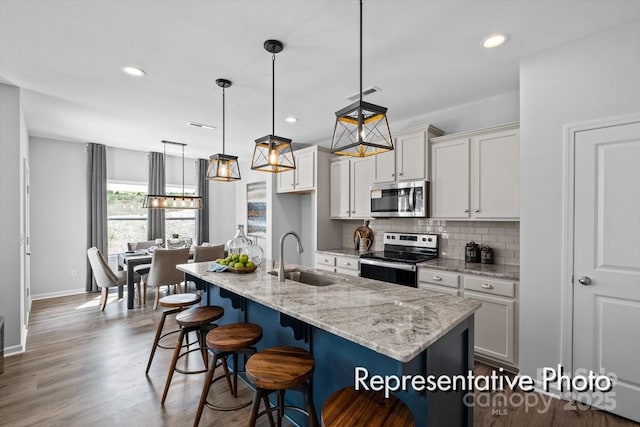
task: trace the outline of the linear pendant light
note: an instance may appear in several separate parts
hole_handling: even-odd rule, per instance
[[[185,195],[184,186],[184,147],[188,144],[164,140],[160,142],[164,143],[163,162],[166,166],[166,144],[177,145],[182,147],[182,195],[165,195],[167,194],[156,195],[150,194],[146,195],[143,205],[144,208],[161,209],[202,209],[202,198],[199,196],[195,196]]]
[[[236,181],[241,179],[237,156],[229,155],[225,154],[225,89],[230,87],[232,83],[231,81],[224,79],[217,79],[216,84],[222,88],[223,97],[223,111],[222,134],[223,138],[222,153],[215,154],[210,157],[206,178],[213,181],[222,181],[227,182]]]
[[[363,101],[362,77],[363,61],[363,37],[362,0],[360,0],[360,60],[359,64],[360,76],[360,83],[359,100],[348,106],[336,112],[336,120],[332,142],[332,150],[333,154],[359,157],[364,157],[379,154],[394,149],[391,135],[386,115],[387,108],[376,105]]]
[[[290,139],[285,138],[275,135],[275,55],[283,50],[283,43],[277,40],[268,40],[263,43],[266,51],[272,54],[272,133],[256,140],[252,161],[251,169],[267,172],[278,173],[296,169],[295,160],[293,153]]]

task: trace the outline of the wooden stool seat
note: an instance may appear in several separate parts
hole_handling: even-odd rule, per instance
[[[272,390],[281,390],[296,387],[311,378],[314,365],[314,358],[310,353],[303,349],[295,347],[271,347],[252,356],[247,363],[246,368],[247,377],[255,384],[261,388]]]
[[[146,369],[146,374],[148,374],[157,348],[170,349],[174,349],[174,346],[167,346],[160,344],[160,340],[169,335],[180,332],[180,329],[173,330],[163,334],[162,333],[167,316],[178,313],[186,308],[198,304],[201,300],[201,296],[194,294],[185,293],[183,294],[176,294],[165,296],[159,300],[159,304],[164,307],[168,308],[168,310],[163,311],[160,322],[159,322]],[[190,344],[187,338],[187,346]]]
[[[195,327],[208,324],[222,317],[224,313],[224,308],[217,306],[198,306],[182,311],[176,315],[176,320],[179,325],[183,327]]]
[[[237,403],[232,406],[222,406],[206,401],[212,384],[225,377],[231,394],[234,398],[238,398],[238,374],[241,373],[238,357],[238,353],[251,354],[257,352],[253,346],[263,337],[263,330],[259,325],[250,323],[235,323],[220,326],[210,331],[205,338],[207,346],[214,356],[209,365],[195,419],[194,426],[198,426],[205,405],[214,410],[227,411],[240,409],[251,404],[252,400]],[[215,378],[215,371],[218,366],[222,367],[225,372],[221,375]],[[233,372],[230,374],[227,358],[233,358]],[[265,395],[263,402],[268,406],[268,400]]]
[[[234,352],[246,348],[251,347],[257,343],[262,337],[263,332],[262,328],[258,325],[250,323],[234,323],[220,326],[207,334],[206,339],[207,347],[224,352]]]
[[[180,308],[193,305],[199,303],[201,300],[201,296],[195,294],[185,293],[176,294],[168,295],[159,299],[159,305],[170,308]]]
[[[404,403],[394,396],[385,397],[382,392],[361,390],[357,391],[352,387],[347,387],[339,390],[330,395],[324,403],[322,411],[322,426],[327,427],[340,427],[344,426],[359,427],[413,427],[415,423],[410,410]]]

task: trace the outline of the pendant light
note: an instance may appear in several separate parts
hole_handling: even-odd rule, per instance
[[[275,173],[296,169],[295,160],[293,153],[290,139],[285,138],[275,135],[275,55],[283,50],[283,43],[277,40],[268,40],[264,42],[264,47],[266,51],[272,54],[272,133],[256,140],[255,145],[252,162],[251,169],[256,170]]]
[[[206,176],[209,180],[222,181],[229,182],[239,180],[241,179],[237,156],[229,155],[225,154],[225,89],[230,87],[232,83],[231,81],[224,79],[217,79],[216,84],[222,88],[223,110],[222,133],[223,138],[222,149],[222,153],[215,154],[210,157],[209,163]]]
[[[202,209],[202,198],[198,196],[185,195],[184,186],[184,147],[188,144],[164,140],[161,143],[164,144],[163,158],[163,162],[166,166],[166,144],[178,145],[182,147],[182,195],[168,195],[164,194],[160,195],[154,195],[150,194],[146,196],[143,205],[144,208],[162,209]]]
[[[359,100],[348,106],[336,112],[336,123],[334,129],[332,144],[332,150],[333,154],[360,157],[364,157],[379,154],[394,149],[386,114],[387,108],[362,101],[363,94],[362,83],[363,54],[362,43],[363,37],[362,0],[360,0],[360,54],[359,73],[360,83]]]

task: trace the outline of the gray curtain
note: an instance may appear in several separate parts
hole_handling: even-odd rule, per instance
[[[202,159],[196,159],[197,181],[197,186],[196,191],[198,196],[202,197],[202,209],[196,211],[195,216],[196,220],[196,242],[199,244],[209,241],[209,193],[208,189],[209,182],[206,176],[208,165],[208,160]]]
[[[153,152],[148,152],[148,159],[149,163],[148,170],[148,194],[162,195],[165,194],[165,166],[163,153]],[[165,239],[165,213],[164,209],[156,209],[148,208],[147,235],[147,240],[153,240],[158,238]]]
[[[87,249],[96,246],[106,258],[108,255],[107,212],[107,189],[106,150],[105,145],[93,143],[87,143],[87,151]],[[97,285],[93,276],[91,268],[87,257],[86,291],[91,292],[98,291]]]

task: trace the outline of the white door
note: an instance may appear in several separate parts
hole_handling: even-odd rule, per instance
[[[370,157],[351,159],[351,176],[352,182],[351,195],[351,218],[366,218],[370,216],[370,187],[374,180],[375,172],[375,165],[374,158]]]
[[[312,189],[314,186],[314,178],[315,154],[312,150],[296,157],[296,161],[297,165],[295,186],[296,190]]]
[[[23,211],[23,223],[24,255],[23,253],[24,260],[23,264],[24,268],[23,291],[24,308],[23,310],[24,314],[23,323],[26,329],[28,325],[29,314],[31,305],[30,286],[30,257],[31,253],[30,246],[30,174],[29,165],[27,159],[24,159],[23,163],[24,167],[24,188]]]
[[[640,122],[627,124],[577,132],[575,138],[575,180],[574,281],[573,364],[574,370],[581,368],[599,373],[616,374],[617,382],[613,390],[613,402],[585,395],[581,400],[631,419],[640,422]]]
[[[432,144],[432,182],[431,186],[432,196],[432,218],[469,218],[470,178],[470,148],[469,137]]]
[[[483,135],[472,140],[473,158],[472,165],[474,186],[472,208],[472,215],[477,218],[519,218],[519,130],[515,129]]]
[[[330,175],[331,185],[331,218],[348,218],[350,214],[350,208],[349,204],[350,198],[350,179],[349,175],[350,171],[350,162],[347,158],[347,160],[338,161],[331,163]]]
[[[396,155],[397,145],[394,150],[389,151],[373,156],[375,159],[375,183],[384,182],[391,182],[395,181],[396,177],[395,161]]]
[[[398,151],[396,155],[396,169],[399,180],[420,180],[425,179],[425,165],[426,135],[424,131],[409,133],[410,134],[401,135],[396,138],[396,148]]]

